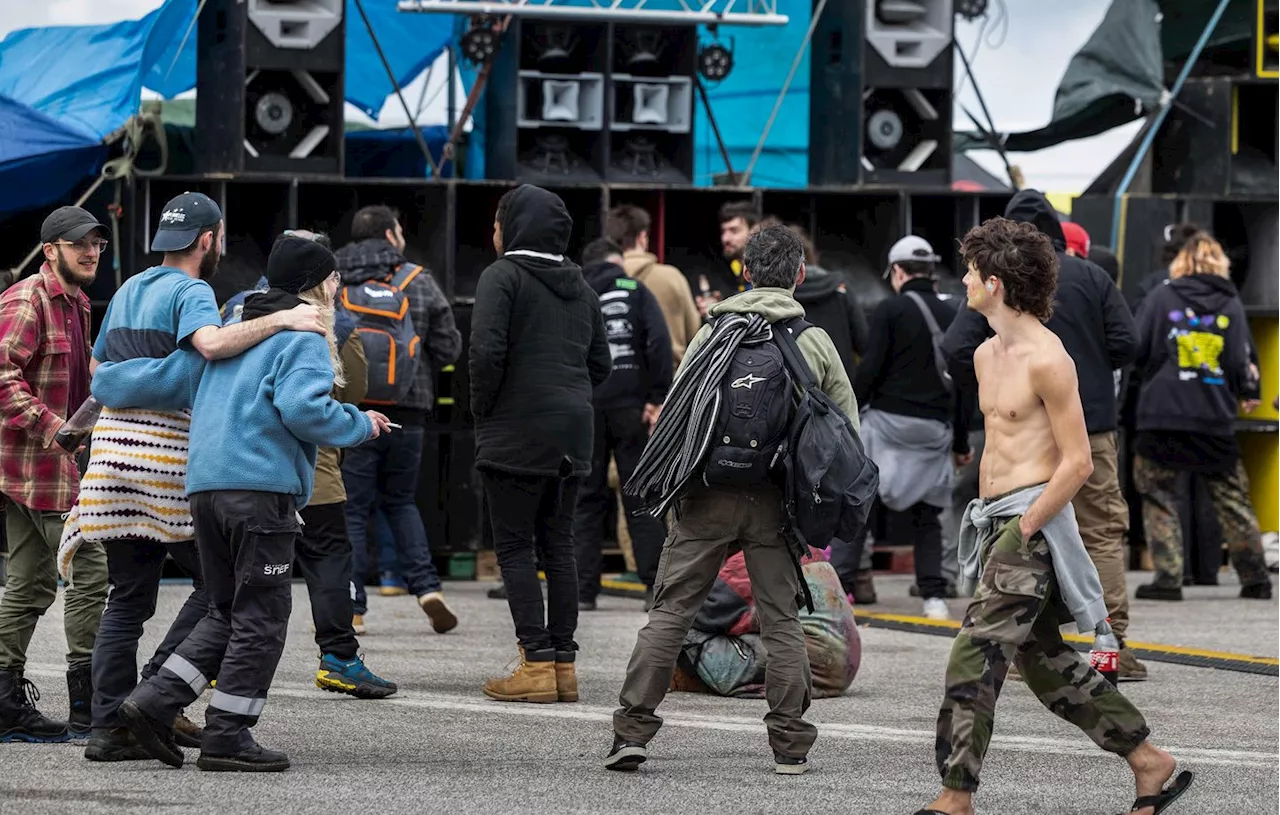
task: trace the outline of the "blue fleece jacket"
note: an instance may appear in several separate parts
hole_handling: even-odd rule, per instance
[[[241,490],[291,494],[301,509],[311,498],[318,447],[346,447],[360,444],[372,437],[372,422],[353,405],[345,405],[332,399],[333,374],[327,341],[316,333],[285,331],[271,337],[237,357],[207,363],[192,409],[187,486],[188,494],[210,491]]]

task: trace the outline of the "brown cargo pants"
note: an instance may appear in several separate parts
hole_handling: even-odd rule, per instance
[[[1129,623],[1129,602],[1125,577],[1124,546],[1129,526],[1129,511],[1119,483],[1117,460],[1117,437],[1115,431],[1090,435],[1093,473],[1077,493],[1072,502],[1082,540],[1089,555],[1097,570],[1112,628],[1123,644]]]
[[[697,486],[679,501],[675,523],[664,545],[657,570],[654,602],[647,624],[640,630],[614,716],[614,732],[625,741],[647,744],[658,732],[663,720],[655,712],[667,692],[684,639],[728,555],[740,549],[744,554],[766,653],[766,698],[770,709],[764,719],[773,751],[788,757],[805,757],[816,738],[816,727],[802,719],[811,702],[812,684],[809,661],[798,613],[801,586],[793,560],[779,534],[782,521],[781,497],[774,487],[732,490]]]

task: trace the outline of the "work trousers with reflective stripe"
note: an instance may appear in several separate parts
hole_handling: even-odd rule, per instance
[[[218,683],[207,708],[202,753],[210,755],[232,755],[254,744],[249,729],[257,723],[284,646],[291,605],[290,583],[295,540],[299,531],[293,497],[281,494],[244,491],[199,492],[191,496],[192,513],[209,607],[207,613],[154,677],[139,686],[131,698],[148,714],[167,724],[216,679]]]

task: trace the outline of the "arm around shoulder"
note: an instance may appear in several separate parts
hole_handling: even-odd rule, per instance
[[[299,440],[325,447],[348,447],[363,443],[373,436],[373,421],[352,405],[339,403],[332,395],[334,380],[327,344],[319,335],[305,338],[296,344],[279,369],[273,392],[273,402],[286,428]]]

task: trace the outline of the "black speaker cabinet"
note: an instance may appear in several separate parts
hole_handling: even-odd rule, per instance
[[[202,173],[239,173],[248,172],[340,176],[343,172],[343,131],[345,35],[345,0],[207,0],[200,13],[197,40],[197,122],[195,132],[196,171]]]

